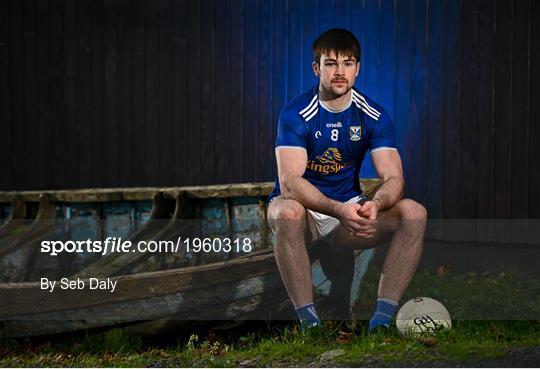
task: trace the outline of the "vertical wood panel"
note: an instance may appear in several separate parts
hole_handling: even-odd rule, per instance
[[[200,97],[200,118],[198,123],[200,135],[199,148],[201,157],[200,166],[200,177],[197,182],[203,184],[209,184],[215,182],[215,145],[215,122],[216,118],[215,113],[215,69],[211,67],[215,59],[215,4],[214,0],[206,0],[201,2],[202,10],[203,8],[201,23],[201,42],[200,46],[201,54],[201,78],[199,82],[201,86]],[[195,145],[191,145],[194,151],[197,149]]]
[[[271,112],[272,106],[273,87],[272,80],[272,72],[273,56],[272,52],[274,36],[272,32],[273,10],[270,2],[262,2],[259,11],[260,26],[260,31],[258,35],[258,100],[257,133],[256,139],[258,143],[257,156],[257,169],[256,180],[260,181],[271,177],[271,170],[273,163],[272,159],[273,155],[272,120],[272,116]]]
[[[461,37],[462,43],[461,50],[462,62],[464,66],[461,75],[462,83],[461,106],[461,118],[457,125],[460,133],[459,178],[459,215],[463,220],[460,225],[460,240],[467,240],[476,235],[474,219],[477,206],[476,202],[477,198],[474,193],[477,185],[478,145],[476,144],[478,135],[478,116],[477,112],[478,102],[478,49],[480,49],[478,31],[478,1],[464,1],[462,11],[462,28]]]
[[[363,75],[363,86],[362,91],[375,101],[380,103],[380,86],[379,69],[380,71],[379,57],[380,39],[381,35],[378,31],[379,18],[378,17],[378,2],[374,1],[367,1],[365,4],[365,13],[370,15],[366,17],[362,27],[366,35],[363,46],[363,67],[361,72]]]
[[[91,0],[82,0],[77,3],[78,29],[77,58],[78,63],[77,78],[77,85],[78,97],[77,110],[79,129],[77,137],[72,139],[77,143],[78,151],[78,187],[89,187],[92,175],[92,144],[91,135],[93,130],[91,118],[91,86],[90,82],[91,76],[91,26],[89,14]]]
[[[394,108],[395,104],[394,98],[395,96],[394,92],[396,75],[395,71],[396,63],[395,55],[396,41],[396,28],[395,15],[396,0],[381,0],[379,12],[379,22],[377,31],[380,35],[379,44],[379,57],[380,71],[379,76],[380,80],[379,84],[380,88],[379,94],[380,98],[380,103],[385,109],[392,119],[395,124],[400,123],[395,120]]]
[[[413,51],[414,40],[412,39],[413,29],[412,31],[414,17],[412,3],[397,1],[396,16],[397,29],[396,36],[396,77],[395,86],[396,100],[395,113],[397,122],[395,131],[398,148],[403,159],[403,167],[405,179],[405,192],[406,196],[410,196],[411,186],[410,158],[414,149],[414,142],[407,141],[410,130],[411,94],[411,83],[412,73],[411,69],[414,56]]]
[[[22,2],[18,1],[11,3],[11,57],[12,73],[11,86],[12,92],[11,96],[12,100],[12,119],[11,123],[12,145],[12,157],[18,159],[12,163],[12,189],[17,189],[26,188],[24,180],[24,159],[18,158],[24,158],[26,145],[25,142],[24,117],[24,99],[25,93],[23,81],[24,81],[24,60],[23,37],[24,33],[23,28],[23,13]]]
[[[316,83],[316,78],[313,72],[311,64],[313,59],[312,44],[318,35],[319,34],[317,21],[319,17],[318,15],[319,9],[317,1],[305,1],[302,14],[303,18],[303,24],[301,36],[302,44],[298,54],[301,64],[299,73],[301,73],[301,94]],[[325,12],[334,13],[334,1],[327,2],[327,9],[323,10]],[[335,27],[335,23],[330,26]]]
[[[148,141],[146,137],[145,123],[146,107],[145,64],[145,43],[144,0],[136,0],[131,3],[132,20],[131,18],[132,30],[132,94],[131,98],[132,122],[132,132],[133,142],[131,150],[132,165],[132,182],[143,185],[147,182],[146,175],[146,168],[148,145]]]
[[[512,219],[522,219],[512,222],[511,242],[527,242],[527,222],[522,220],[528,217],[529,178],[528,166],[522,164],[528,162],[529,146],[529,90],[530,76],[529,70],[530,50],[529,46],[531,17],[531,0],[521,0],[515,2],[513,50],[512,75],[512,86],[509,97],[512,101],[512,132],[510,145],[512,153],[510,161],[511,175],[511,181],[510,185],[511,191],[510,215]]]
[[[37,158],[37,147],[39,143],[36,130],[33,128],[37,119],[37,96],[36,85],[37,75],[36,71],[38,63],[36,63],[37,51],[37,2],[34,0],[23,0],[23,6],[24,22],[23,26],[24,36],[24,104],[24,118],[23,122],[25,134],[24,138],[26,145],[25,154],[22,159],[24,168],[22,179],[25,187],[30,188],[34,188],[35,184],[32,180],[37,172],[37,161],[33,158]]]
[[[244,58],[244,100],[244,109],[243,113],[244,131],[243,141],[244,143],[244,151],[237,164],[243,166],[244,172],[242,181],[246,181],[250,178],[255,178],[257,164],[256,160],[257,156],[256,154],[258,146],[257,137],[258,106],[257,102],[258,90],[257,64],[258,66],[257,46],[258,26],[257,13],[259,0],[249,0],[244,3],[245,19],[244,48],[243,56]]]
[[[105,117],[105,107],[104,58],[105,28],[104,25],[104,0],[92,0],[91,5],[91,76],[90,82],[91,90],[91,119],[90,124],[92,128],[91,134],[92,174],[89,185],[91,187],[95,187],[106,181],[104,168],[108,163],[111,147],[103,143],[107,128],[104,121]]]
[[[230,47],[231,38],[236,36],[229,33],[231,12],[235,11],[225,2],[217,0],[215,4],[216,20],[215,48],[216,62],[214,66],[215,80],[216,111],[215,118],[215,178],[217,182],[230,183],[231,174],[230,167],[231,163],[230,150],[230,135],[233,127],[237,127],[235,123],[231,121],[229,111],[230,113],[231,107],[227,98],[232,87],[232,83],[237,79],[231,74],[231,57],[232,51]]]
[[[231,3],[231,8],[236,10],[230,13],[231,15],[229,27],[231,58],[231,65],[230,69],[231,79],[231,84],[227,100],[230,107],[230,126],[229,167],[231,174],[230,178],[232,182],[238,182],[243,181],[244,175],[244,170],[242,158],[244,147],[244,143],[243,139],[244,135],[245,125],[243,117],[244,95],[244,82],[245,78],[244,71],[244,25],[245,15],[244,2],[241,0],[233,0]]]
[[[50,118],[50,112],[51,98],[50,87],[52,83],[50,71],[51,70],[50,41],[49,27],[51,22],[49,8],[49,1],[40,0],[37,4],[37,59],[39,62],[36,67],[37,71],[36,83],[37,97],[37,113],[36,124],[34,129],[36,136],[39,137],[37,150],[41,153],[35,158],[36,166],[35,176],[32,183],[35,188],[46,188],[51,185],[48,183],[49,172],[48,168],[51,161],[50,153],[52,136],[50,133],[52,122]]]
[[[495,87],[495,144],[494,159],[495,163],[494,174],[494,191],[495,203],[494,214],[495,218],[508,219],[511,215],[510,203],[511,199],[511,158],[512,152],[511,148],[512,132],[512,99],[509,98],[513,83],[512,76],[512,67],[513,57],[511,51],[513,47],[513,18],[514,10],[513,1],[504,0],[497,0],[496,56]],[[511,232],[510,222],[501,222],[500,226],[495,228],[495,239],[502,241],[509,241]]]
[[[79,160],[80,150],[78,137],[80,129],[80,123],[78,119],[78,88],[77,84],[78,72],[78,44],[79,40],[78,29],[78,2],[65,2],[64,10],[65,18],[65,26],[63,36],[63,41],[65,44],[63,56],[65,60],[65,69],[63,75],[65,89],[63,94],[64,108],[64,113],[66,128],[66,135],[63,144],[69,149],[69,153],[64,156],[67,186],[74,188],[78,186],[79,170]],[[52,138],[49,129],[43,136],[44,141],[50,143]],[[51,115],[48,126],[55,120]],[[45,159],[50,161],[50,155]]]
[[[350,25],[349,29],[357,38],[360,43],[361,47],[361,59],[360,72],[356,80],[356,85],[360,91],[364,91],[365,87],[365,74],[363,70],[365,62],[365,28],[364,23],[365,25],[367,19],[365,10],[366,2],[365,0],[360,1],[350,0],[349,3],[350,10],[348,14],[347,21]]]
[[[187,51],[186,48],[186,29],[187,17],[186,4],[189,0],[173,1],[174,9],[174,19],[173,68],[174,72],[173,77],[173,94],[174,98],[173,105],[173,137],[172,150],[173,162],[169,172],[172,173],[172,182],[176,184],[184,184],[186,180],[185,176],[187,157],[186,143],[187,141],[186,133],[188,124],[187,117],[187,100],[185,96],[186,93],[188,65],[192,62],[186,62]]]
[[[104,53],[104,88],[103,92],[104,100],[104,118],[101,127],[101,135],[98,145],[107,155],[103,159],[107,164],[103,166],[103,182],[109,187],[114,187],[118,185],[118,154],[120,142],[118,128],[118,52],[118,0],[105,0],[104,4],[103,25],[104,33],[103,31],[104,43],[103,47]]]
[[[132,69],[133,44],[131,35],[133,31],[131,20],[131,0],[118,0],[118,74],[118,150],[117,154],[118,162],[117,173],[118,185],[123,187],[132,185],[134,182],[132,179],[132,171],[133,165],[127,163],[132,163],[134,157],[132,156],[133,140],[133,131],[132,124],[133,120],[132,101],[133,88],[132,79],[133,67]]]
[[[288,19],[288,36],[287,55],[288,59],[287,66],[287,92],[286,101],[288,102],[301,93],[301,81],[302,61],[298,54],[298,50],[302,50],[303,46],[302,35],[303,14],[302,1],[290,1],[287,3],[288,7],[288,11],[287,15]]]
[[[200,43],[201,39],[200,18],[202,13],[199,2],[192,2],[188,1],[187,17],[187,50],[186,54],[188,82],[187,83],[187,89],[190,97],[187,106],[187,129],[184,143],[187,147],[183,158],[186,162],[186,174],[185,178],[186,184],[196,184],[200,178],[201,160],[201,154],[196,144],[200,142],[200,101],[202,76],[201,71]]]
[[[4,82],[0,84],[0,122],[2,141],[2,145],[0,145],[0,188],[6,189],[14,187],[12,180],[12,138],[12,95],[13,81],[12,83],[13,72],[11,66],[11,59],[13,54],[11,45],[13,40],[9,38],[12,30],[12,24],[11,1],[2,1],[0,4],[0,80]]]
[[[348,29],[349,25],[348,12],[349,0],[332,0],[333,15],[335,24],[335,27],[340,28],[344,28]],[[378,0],[374,1],[376,8],[377,6]],[[318,32],[315,32],[314,36],[318,36]],[[318,17],[317,14],[315,19]]]
[[[476,217],[482,219],[489,219],[493,217],[493,185],[494,163],[493,159],[494,149],[494,134],[493,130],[494,120],[494,103],[493,98],[494,86],[493,77],[494,73],[495,27],[495,2],[490,0],[481,0],[479,6],[478,63],[479,67],[478,74],[478,138],[474,143],[478,148],[478,165],[476,169],[478,173],[478,178],[476,190],[477,206]],[[486,242],[493,241],[493,222],[481,220],[478,224],[478,240]]]
[[[277,132],[279,113],[282,108],[286,103],[287,85],[288,85],[287,76],[287,34],[288,26],[287,19],[283,15],[286,11],[286,0],[279,0],[274,3],[274,19],[273,42],[274,46],[272,52],[273,63],[272,64],[272,96],[271,119],[272,129],[270,135],[270,149],[267,154],[270,156],[272,172],[270,178],[274,178],[277,174],[277,170],[274,152],[275,143]]]
[[[50,2],[51,10],[50,33],[51,57],[51,67],[50,71],[51,85],[51,115],[55,118],[51,125],[52,139],[50,143],[51,157],[51,168],[50,172],[51,182],[51,186],[56,187],[66,184],[69,175],[66,171],[64,158],[65,154],[64,140],[68,137],[65,124],[63,97],[64,89],[62,74],[64,64],[64,60],[63,56],[64,52],[63,47],[63,5],[60,0]]]
[[[409,151],[410,172],[409,176],[410,188],[410,196],[414,199],[425,204],[425,198],[427,190],[425,178],[425,159],[427,155],[426,112],[425,90],[426,86],[426,8],[424,0],[415,0],[412,2],[411,17],[412,27],[411,33],[413,41],[412,45],[411,76],[411,86],[409,124],[409,131],[407,134],[407,142],[411,144]]]
[[[456,223],[451,220],[459,218],[459,203],[458,199],[459,183],[459,124],[461,117],[459,113],[461,98],[460,94],[461,90],[460,79],[462,65],[460,57],[460,33],[459,26],[461,2],[451,0],[445,0],[445,12],[444,31],[445,37],[443,63],[444,67],[443,95],[444,99],[443,116],[444,160],[443,192],[445,200],[443,204],[443,211],[445,219],[451,219],[444,223],[443,237],[448,240],[457,240],[459,229]]]
[[[145,119],[144,124],[145,139],[142,141],[146,148],[144,179],[145,185],[159,184],[159,162],[160,158],[159,139],[160,123],[159,108],[160,104],[159,95],[159,58],[158,41],[159,5],[159,1],[144,1],[144,23],[145,27],[144,40],[145,47],[144,58]]]
[[[312,6],[317,8],[318,18],[318,34],[320,34],[333,27],[333,17],[332,10],[327,1],[317,1],[312,1]]]
[[[159,63],[159,118],[160,126],[156,147],[159,151],[159,160],[156,164],[159,172],[159,181],[160,185],[174,185],[171,174],[174,166],[173,155],[173,145],[181,138],[174,135],[173,107],[175,103],[173,93],[174,74],[173,63],[173,0],[160,0],[159,5],[159,49],[157,54]]]
[[[528,211],[528,218],[540,219],[540,182],[540,172],[538,169],[538,163],[540,163],[540,129],[540,112],[533,103],[540,100],[540,70],[536,67],[540,62],[540,22],[536,21],[540,18],[540,3],[533,1],[532,6],[531,19],[536,20],[531,23],[530,29],[531,35],[528,47],[530,51],[531,58],[528,67],[530,71],[530,77],[529,92],[530,104],[527,109],[530,115],[529,126],[529,153],[528,158],[529,176],[528,180],[529,196],[528,200],[529,204]],[[529,227],[528,241],[537,243],[540,239],[540,229],[537,227]]]
[[[426,83],[427,87],[426,97],[428,106],[427,117],[427,141],[425,145],[427,152],[427,171],[422,179],[427,185],[426,201],[424,205],[429,209],[429,217],[436,220],[430,226],[431,237],[442,238],[442,225],[440,220],[443,216],[443,196],[442,187],[443,183],[442,178],[444,167],[443,155],[441,148],[443,148],[443,121],[442,108],[444,103],[442,93],[442,70],[443,60],[442,56],[444,43],[442,30],[440,25],[443,21],[444,4],[443,0],[437,0],[428,2],[428,9],[427,50],[428,54]]]

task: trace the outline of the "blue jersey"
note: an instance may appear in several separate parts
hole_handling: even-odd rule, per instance
[[[315,86],[289,103],[281,112],[279,118],[276,148],[294,148],[306,150],[308,159],[306,170],[303,177],[316,187],[328,198],[343,202],[361,194],[359,175],[360,168],[367,150],[396,149],[392,121],[386,112],[376,103],[353,88],[350,102],[342,109],[337,112],[318,99],[318,86]],[[276,178],[274,190],[268,199],[280,195],[279,182]]]

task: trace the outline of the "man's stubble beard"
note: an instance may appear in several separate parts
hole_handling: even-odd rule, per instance
[[[347,82],[347,85],[344,93],[341,93],[335,92],[333,88],[331,83],[330,88],[326,88],[321,82],[320,85],[323,91],[322,91],[324,96],[324,100],[335,100],[339,98],[348,94],[352,88],[353,87],[349,85],[349,82]]]

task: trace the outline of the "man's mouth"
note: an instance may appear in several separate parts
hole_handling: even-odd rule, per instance
[[[335,80],[331,82],[333,83],[340,84],[344,84],[348,82],[345,80]]]

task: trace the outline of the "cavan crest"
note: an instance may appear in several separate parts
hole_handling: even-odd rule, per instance
[[[362,127],[360,126],[350,126],[349,129],[349,136],[351,141],[359,141],[361,138],[362,131]]]

